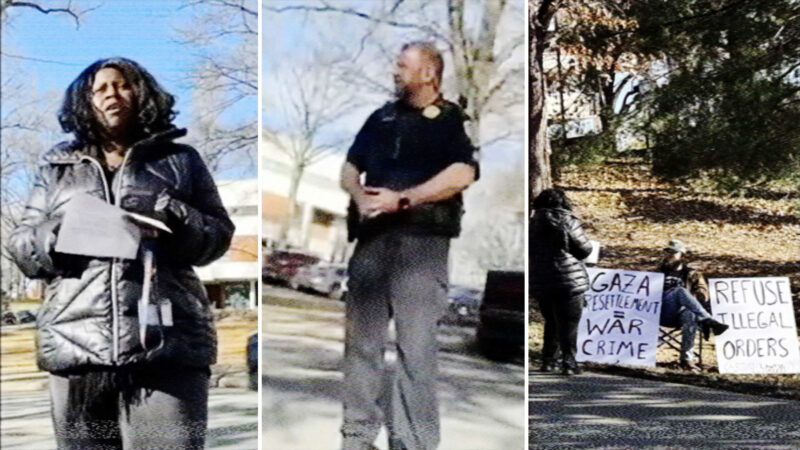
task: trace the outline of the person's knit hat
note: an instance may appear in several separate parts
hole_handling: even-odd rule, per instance
[[[664,248],[664,250],[673,253],[680,253],[684,254],[688,253],[688,249],[682,241],[675,239],[669,241],[668,246]]]

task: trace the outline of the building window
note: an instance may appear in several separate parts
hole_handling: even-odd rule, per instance
[[[321,225],[327,227],[331,227],[335,219],[335,215],[330,213],[323,210],[317,209],[315,207],[313,214],[313,218],[312,220],[314,224]]]

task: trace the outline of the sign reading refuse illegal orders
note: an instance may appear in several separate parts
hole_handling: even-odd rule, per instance
[[[789,281],[786,277],[709,279],[711,303],[714,318],[730,326],[726,332],[715,338],[716,353],[720,373],[745,374],[773,374],[800,373],[800,349],[798,341]]]
[[[646,367],[654,367],[656,363],[660,315],[663,285],[663,274],[659,273],[617,270],[596,268],[588,268],[591,289],[587,292],[578,331],[578,345],[577,360],[607,364]]]

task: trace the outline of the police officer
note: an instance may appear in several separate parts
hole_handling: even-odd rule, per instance
[[[439,416],[436,395],[437,322],[446,310],[449,240],[459,234],[462,211],[461,192],[478,178],[478,168],[473,147],[464,130],[465,114],[458,106],[441,98],[440,87],[444,63],[440,52],[429,42],[413,42],[403,46],[397,61],[394,76],[397,100],[386,104],[371,115],[357,135],[342,170],[341,185],[351,196],[350,235],[357,243],[349,268],[344,371],[344,396],[343,446],[345,450],[370,449],[383,423],[387,425],[390,449],[435,449],[439,442]],[[384,355],[390,318],[394,319],[397,345],[397,367],[390,386],[384,386]],[[379,406],[379,398],[385,405],[384,411]]]

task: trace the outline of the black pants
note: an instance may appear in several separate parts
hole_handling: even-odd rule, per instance
[[[534,297],[538,302],[545,321],[543,352],[543,361],[546,363],[555,362],[560,350],[563,365],[574,365],[575,357],[577,350],[577,341],[578,327],[582,311],[584,295],[582,294],[572,296],[568,294],[555,291],[547,291],[543,292],[535,292]]]
[[[79,374],[50,374],[50,392],[57,447],[62,450],[151,449],[203,449],[207,423],[207,407],[210,371],[206,368],[176,368],[172,367],[120,372],[90,372]]]

